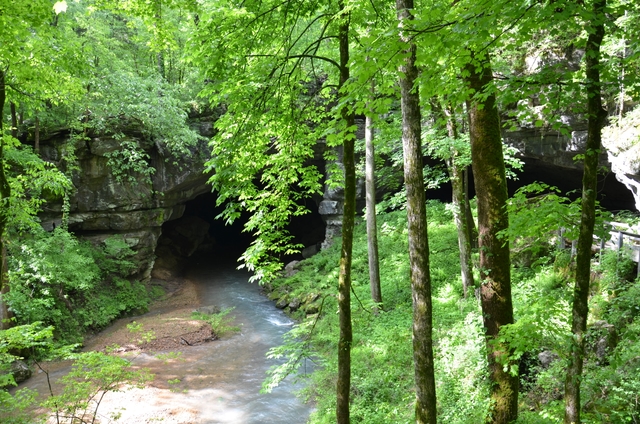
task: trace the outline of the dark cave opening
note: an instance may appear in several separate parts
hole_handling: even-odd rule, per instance
[[[522,171],[516,172],[516,179],[507,179],[508,193],[510,197],[521,187],[537,182],[544,183],[558,188],[562,194],[574,200],[580,197],[582,186],[582,170],[557,166],[538,159],[522,158],[524,165]],[[617,180],[613,172],[608,171],[598,174],[598,200],[602,208],[612,212],[625,211],[636,211],[634,197],[630,190],[623,184]],[[427,190],[427,198],[440,200],[446,202],[452,202],[451,184],[448,182],[441,184],[439,188]],[[469,169],[469,194],[472,199],[475,195],[475,189],[471,169]],[[434,165],[429,163],[430,167]]]
[[[156,278],[165,279],[182,275],[189,258],[198,253],[198,256],[204,255],[216,262],[236,262],[254,239],[250,233],[242,231],[250,215],[243,213],[232,223],[226,223],[223,218],[216,218],[223,212],[223,206],[216,206],[217,198],[216,193],[204,193],[185,203],[185,208],[181,217],[164,223],[156,250],[156,261],[152,275]],[[305,246],[315,246],[324,240],[325,224],[318,212],[317,204],[309,199],[306,206],[310,213],[292,218],[287,229],[294,237],[293,242]],[[302,258],[301,254],[279,258],[285,263],[292,260]]]

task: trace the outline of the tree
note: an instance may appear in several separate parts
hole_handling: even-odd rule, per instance
[[[365,117],[365,137],[366,149],[365,180],[366,202],[366,217],[368,248],[369,275],[372,300],[378,304],[382,304],[382,296],[380,284],[380,276],[378,246],[376,215],[376,201],[375,168],[374,121],[371,110]],[[371,91],[372,95],[374,91],[374,85],[372,81]]]
[[[585,52],[586,70],[585,68],[586,86],[588,130],[586,152],[584,158],[584,169],[582,183],[582,195],[580,229],[577,248],[574,295],[572,311],[572,334],[565,386],[565,424],[580,424],[580,381],[582,376],[587,320],[589,313],[588,301],[591,276],[591,253],[596,215],[595,210],[597,190],[597,180],[599,156],[601,145],[601,133],[606,114],[603,108],[600,75],[600,49],[605,33],[605,17],[606,0],[594,0],[592,13],[587,23],[588,37]]]
[[[468,140],[460,137],[458,133],[458,126],[453,108],[449,104],[444,110],[435,98],[431,105],[435,116],[436,126],[439,130],[446,122],[447,137],[442,138],[437,135],[429,140],[428,150],[436,157],[444,160],[446,165],[452,187],[452,198],[454,219],[458,235],[458,245],[460,252],[460,259],[463,296],[467,298],[469,290],[473,290],[475,285],[473,275],[472,248],[475,244],[474,239],[475,226],[472,215],[466,211],[470,210],[468,195],[468,185],[466,170],[471,163],[470,158],[470,146]]]
[[[340,316],[340,331],[338,347],[338,370],[337,393],[337,423],[346,424],[350,423],[349,406],[349,396],[351,388],[351,360],[350,356],[352,337],[351,307],[350,302],[353,235],[355,220],[356,198],[355,157],[355,136],[353,129],[355,118],[352,106],[342,98],[342,104],[340,114],[344,124],[343,147],[344,181],[344,204],[342,228],[342,245],[340,261],[338,289],[338,304]],[[340,77],[338,91],[349,80],[349,25],[350,15],[342,1],[339,5],[339,17],[340,21],[338,30],[339,48],[340,55],[339,64]]]
[[[411,39],[408,34],[413,18],[412,12],[414,5],[412,0],[396,0],[396,6],[399,24],[401,28],[400,39],[405,45],[404,62],[399,69],[399,82],[401,93],[402,125],[402,133],[404,160],[404,174],[406,190],[410,269],[413,305],[413,350],[416,386],[416,401],[415,410],[417,423],[436,423],[436,398],[433,355],[431,281],[429,265],[429,250],[427,233],[426,204],[422,162],[420,97],[416,83],[418,72],[416,65],[416,45]]]
[[[518,377],[512,372],[513,362],[508,362],[505,367],[505,357],[509,357],[510,347],[497,341],[501,326],[514,323],[511,288],[509,244],[498,233],[508,228],[506,175],[502,147],[500,124],[495,95],[490,90],[492,74],[488,52],[472,53],[470,62],[464,69],[465,81],[475,95],[468,102],[472,163],[478,208],[478,221],[480,258],[479,262],[481,283],[480,289],[481,303],[484,321],[491,387],[492,409],[490,423],[509,423],[517,419]]]
[[[460,252],[461,275],[463,287],[463,294],[466,299],[470,290],[473,290],[475,286],[473,274],[473,266],[471,254],[474,243],[473,238],[475,226],[472,217],[469,213],[468,184],[466,172],[468,165],[464,160],[460,151],[468,146],[465,141],[460,142],[455,116],[452,107],[447,107],[447,124],[448,136],[453,140],[450,157],[446,162],[452,186],[452,195],[454,210],[454,217],[458,234],[458,244]]]
[[[5,171],[4,149],[5,141],[2,116],[0,116],[0,214],[0,297],[9,291],[9,286],[7,266],[7,254],[5,240],[5,234],[7,227],[8,219],[9,201],[11,194],[10,186]],[[9,328],[10,324],[8,320],[11,318],[7,304],[1,297],[0,299],[0,330]],[[6,99],[5,78],[5,71],[0,68],[0,112],[4,107]]]
[[[9,283],[7,274],[6,241],[6,234],[9,221],[11,193],[11,189],[7,174],[6,152],[7,144],[3,123],[4,115],[4,108],[7,101],[7,89],[10,84],[15,89],[14,81],[24,79],[28,80],[34,63],[37,63],[39,58],[34,58],[31,51],[25,51],[23,43],[31,47],[42,47],[34,35],[47,30],[45,23],[50,19],[52,8],[50,1],[38,0],[29,4],[4,1],[0,2],[0,25],[4,29],[0,34],[0,207],[0,295],[5,294],[9,289]],[[7,320],[10,316],[6,303],[0,297],[0,329],[7,328],[10,324]],[[13,124],[10,133],[17,135],[16,131]],[[56,9],[56,14],[61,9]],[[16,117],[14,112],[11,117]]]

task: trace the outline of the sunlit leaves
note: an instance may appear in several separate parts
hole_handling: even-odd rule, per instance
[[[67,8],[67,4],[66,1],[62,0],[63,1],[58,1],[53,5],[53,9],[54,11],[57,15],[61,13],[66,12]]]

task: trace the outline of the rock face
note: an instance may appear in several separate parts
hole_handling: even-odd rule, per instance
[[[74,146],[77,167],[72,180],[76,191],[70,196],[69,229],[84,238],[98,243],[111,236],[122,237],[136,253],[134,260],[138,266],[132,273],[132,278],[149,279],[154,264],[156,247],[161,233],[161,227],[165,222],[180,218],[185,210],[185,202],[203,193],[210,191],[204,165],[209,149],[204,139],[190,149],[189,154],[178,157],[172,156],[162,144],[148,141],[141,135],[133,131],[124,138],[94,137],[85,142],[76,142]],[[145,162],[152,175],[127,169],[117,172],[110,163],[110,156],[121,151],[126,143],[145,155]],[[68,133],[60,132],[41,142],[41,153],[43,158],[65,168],[66,164],[63,160],[63,152],[69,149]],[[41,216],[44,229],[51,229],[61,224],[61,204],[52,204]],[[211,124],[204,123],[196,129],[203,135],[210,135]]]
[[[558,187],[563,193],[582,188],[582,162],[574,160],[574,156],[585,153],[587,132],[585,124],[570,116],[563,119],[574,128],[569,135],[563,135],[556,131],[544,131],[538,128],[521,128],[515,131],[504,131],[503,136],[504,142],[519,150],[518,157],[524,161],[525,165],[522,173],[518,173],[518,181],[509,181],[510,190],[537,181],[543,182]],[[634,209],[633,193],[621,183],[621,172],[612,160],[612,155],[603,148],[599,159],[602,170],[598,183],[599,200],[602,206],[610,210]],[[640,205],[637,200],[635,204]]]

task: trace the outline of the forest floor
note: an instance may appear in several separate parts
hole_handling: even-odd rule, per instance
[[[176,280],[164,284],[168,294],[152,305],[148,313],[140,316],[120,319],[104,331],[88,339],[85,343],[84,351],[111,351],[132,361],[135,368],[147,368],[156,377],[142,389],[134,388],[107,393],[99,407],[97,421],[104,424],[113,422],[130,424],[145,423],[185,424],[203,422],[197,409],[190,400],[188,392],[194,389],[205,389],[216,382],[216,369],[200,368],[194,370],[194,364],[201,358],[203,350],[192,346],[200,345],[215,339],[207,323],[191,319],[191,313],[201,305],[194,283],[187,280]],[[43,368],[49,373],[54,392],[57,386],[55,382],[69,371],[70,361],[42,364]],[[45,371],[37,371],[32,378],[22,385],[38,390],[42,397],[49,392]],[[57,422],[53,418],[48,422]]]

